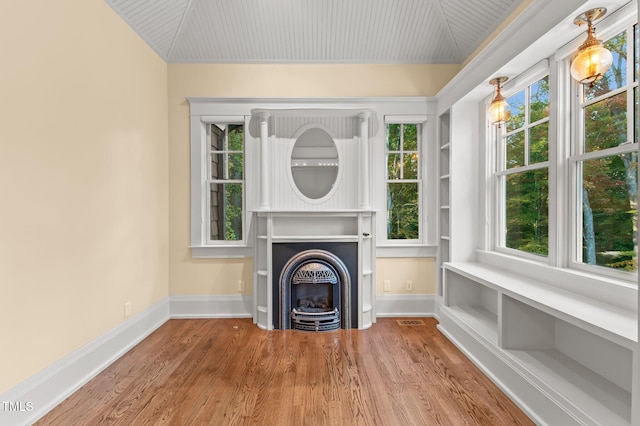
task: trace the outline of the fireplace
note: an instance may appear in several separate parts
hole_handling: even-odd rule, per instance
[[[382,129],[380,118],[364,104],[345,108],[314,101],[312,109],[296,103],[286,108],[279,104],[270,104],[269,108],[252,109],[247,134],[247,147],[252,140],[260,166],[251,172],[261,187],[253,193],[258,196],[250,231],[255,237],[254,278],[254,321],[260,327],[268,330],[293,328],[295,324],[319,330],[323,327],[368,329],[375,321],[375,246],[376,211],[371,204],[371,175],[369,165],[373,147],[369,134]],[[304,250],[323,250],[335,255],[346,267],[348,279],[335,284],[319,283],[316,273],[316,284],[281,285],[280,279],[284,267],[291,258]],[[339,261],[328,260],[324,263],[315,258],[313,268],[330,270],[340,279]],[[299,297],[299,293],[313,288],[315,294]],[[321,312],[304,312],[298,305]],[[295,272],[296,266],[290,271],[289,282]]]
[[[281,292],[281,303],[288,302],[291,307],[291,328],[299,330],[312,331],[328,331],[340,328],[341,318],[341,289],[347,287],[349,279],[346,268],[340,259],[328,252],[320,250],[308,250],[302,252],[290,259],[281,274],[280,280]],[[286,315],[286,309],[283,308],[281,314]],[[345,307],[349,308],[349,303],[344,303]]]
[[[274,244],[274,275],[273,279],[274,289],[274,325],[280,329],[294,329],[308,331],[326,331],[357,327],[357,317],[352,310],[352,299],[357,300],[357,279],[353,271],[357,266],[357,244],[349,243],[287,243],[283,244]]]

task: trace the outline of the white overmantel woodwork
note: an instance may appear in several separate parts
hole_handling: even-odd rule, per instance
[[[270,206],[269,195],[270,191],[269,178],[270,174],[269,161],[268,138],[268,121],[270,116],[268,112],[262,112],[257,114],[259,120],[260,130],[260,162],[261,170],[260,193],[260,198],[259,205],[260,209],[268,209]]]
[[[272,257],[274,244],[295,242],[342,243],[356,243],[358,260],[357,265],[358,297],[351,301],[350,309],[358,313],[357,328],[369,328],[375,320],[374,302],[375,296],[374,266],[375,262],[375,212],[371,206],[370,165],[372,150],[369,138],[369,128],[375,112],[369,109],[324,108],[268,109],[252,109],[251,115],[259,121],[260,189],[258,208],[254,211],[256,228],[255,255],[254,320],[259,327],[266,329],[277,327],[273,320],[278,308],[273,301],[277,300],[280,284],[277,280],[278,272],[273,270]],[[292,159],[293,149],[299,137],[308,129],[320,129],[330,136],[337,151],[338,172],[334,183],[327,194],[317,199],[308,198],[298,188],[292,176]]]
[[[375,116],[375,112],[370,109],[312,108],[299,108],[295,109],[253,109],[250,114],[258,119],[260,130],[260,193],[259,210],[266,211],[272,209],[311,210],[344,209],[371,209],[370,164],[372,152],[369,136],[370,119]],[[339,173],[332,192],[319,200],[310,200],[300,193],[291,179],[290,170],[291,153],[297,138],[303,131],[315,127],[322,128],[332,137],[339,154]]]

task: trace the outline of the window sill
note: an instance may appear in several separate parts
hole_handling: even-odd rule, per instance
[[[254,248],[246,245],[221,245],[219,246],[190,246],[191,252],[191,257],[194,259],[221,258],[254,258]]]
[[[565,268],[557,268],[536,261],[520,258],[497,252],[477,250],[477,263],[490,267],[503,270],[526,278],[535,280],[543,284],[586,297],[595,301],[620,308],[625,310],[634,312],[638,311],[637,297],[638,287],[636,283],[625,281],[585,272],[580,270]]]

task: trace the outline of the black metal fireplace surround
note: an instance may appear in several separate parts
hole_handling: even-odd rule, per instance
[[[349,280],[349,290],[350,309],[345,309],[344,302],[338,289],[333,290],[333,300],[326,301],[330,304],[334,303],[340,314],[340,328],[358,328],[358,311],[357,307],[358,295],[358,244],[354,242],[297,242],[295,243],[273,243],[272,248],[272,258],[273,274],[272,278],[273,290],[273,323],[275,329],[289,329],[293,328],[304,329],[308,328],[298,326],[294,328],[290,313],[297,307],[290,294],[281,303],[281,275],[289,260],[298,254],[308,250],[316,250],[325,251],[340,259],[346,270]],[[350,318],[345,318],[344,312],[350,312]],[[331,286],[331,283],[319,283],[324,286]],[[292,290],[294,298],[297,291]],[[307,284],[299,284],[304,287]],[[281,309],[285,311],[283,316]],[[320,260],[321,264],[326,262]],[[338,283],[344,286],[345,283]]]

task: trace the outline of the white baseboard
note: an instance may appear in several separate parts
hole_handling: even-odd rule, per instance
[[[199,318],[251,318],[253,309],[253,295],[236,295],[173,295],[169,296],[170,304],[170,316],[174,319]]]
[[[6,392],[0,396],[0,425],[29,425],[36,421],[140,342],[169,319],[169,298],[164,298],[144,311],[126,320],[106,333],[90,342]]]
[[[398,294],[378,294],[376,297],[376,317],[433,317],[435,313],[435,295],[429,294],[418,294],[414,295]]]
[[[176,319],[193,318],[252,318],[253,300],[251,295],[242,295],[170,295],[170,317]],[[435,295],[418,294],[414,295],[395,294],[383,295],[378,294],[376,298],[376,316],[381,317],[433,317],[435,312]]]

